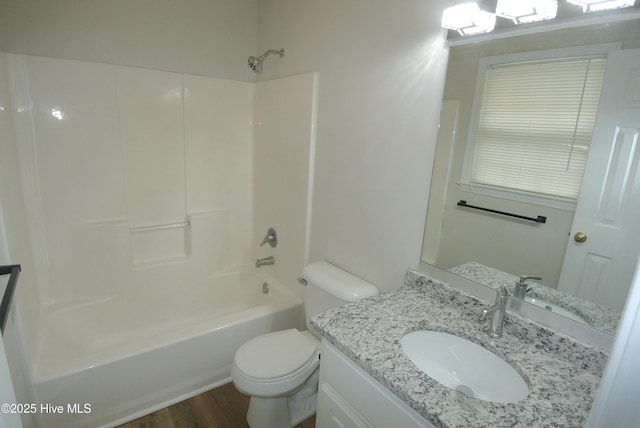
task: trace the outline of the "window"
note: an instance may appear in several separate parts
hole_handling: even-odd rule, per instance
[[[472,119],[462,181],[468,184],[467,189],[478,188],[504,194],[496,195],[515,199],[507,195],[519,194],[533,202],[548,200],[576,203],[589,150],[606,63],[606,55],[587,56],[495,63],[488,59],[481,64],[478,80],[481,87],[477,89]]]

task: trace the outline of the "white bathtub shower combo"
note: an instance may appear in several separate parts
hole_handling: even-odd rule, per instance
[[[320,336],[310,325],[310,318],[318,313],[369,297],[379,293],[376,287],[324,261],[317,261],[305,267],[302,275],[307,283],[304,295],[305,318],[308,330],[302,331],[291,329],[270,333],[250,340],[239,348],[235,356],[231,373],[234,384],[242,392],[251,396],[247,419],[251,428],[290,428],[314,414],[316,409],[318,381]]]
[[[245,341],[269,332],[303,327],[302,288],[296,281],[306,262],[313,153],[316,78],[313,73],[260,82],[249,82],[100,63],[0,53],[0,87],[1,105],[11,105],[13,133],[0,141],[0,150],[15,157],[15,178],[24,206],[2,206],[15,218],[23,219],[29,260],[20,260],[23,268],[17,302],[23,346],[22,365],[26,387],[21,401],[74,407],[91,411],[25,415],[25,426],[44,428],[111,427],[229,381],[234,354]],[[258,246],[269,226],[274,226],[283,237],[277,247]],[[252,259],[274,257],[279,263],[255,269]],[[280,192],[282,182],[287,183],[289,192]],[[20,225],[8,224],[8,228],[20,230]]]

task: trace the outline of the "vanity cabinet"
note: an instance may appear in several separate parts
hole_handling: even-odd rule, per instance
[[[323,339],[322,344],[318,401],[316,417],[316,428],[367,428],[374,427],[387,428],[392,426],[407,428],[430,428],[435,427],[426,420],[343,354],[335,347]]]

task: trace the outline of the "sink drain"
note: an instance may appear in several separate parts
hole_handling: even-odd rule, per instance
[[[469,397],[474,398],[474,394],[473,390],[469,387],[465,385],[458,385],[455,389],[460,392]]]

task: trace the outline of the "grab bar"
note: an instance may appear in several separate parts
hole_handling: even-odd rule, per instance
[[[134,233],[141,232],[160,230],[190,227],[190,221],[186,221],[184,222],[173,223],[158,225],[143,226],[131,227],[129,228],[130,232]]]
[[[0,333],[4,335],[4,329],[9,313],[14,292],[21,269],[20,265],[9,265],[5,266],[0,266],[0,276],[10,274],[0,305]]]
[[[456,205],[460,206],[480,210],[494,213],[498,214],[517,218],[535,222],[538,223],[546,223],[547,218],[545,216],[529,217],[517,214],[509,213],[505,212],[477,206],[467,204],[466,200],[460,200]]]

